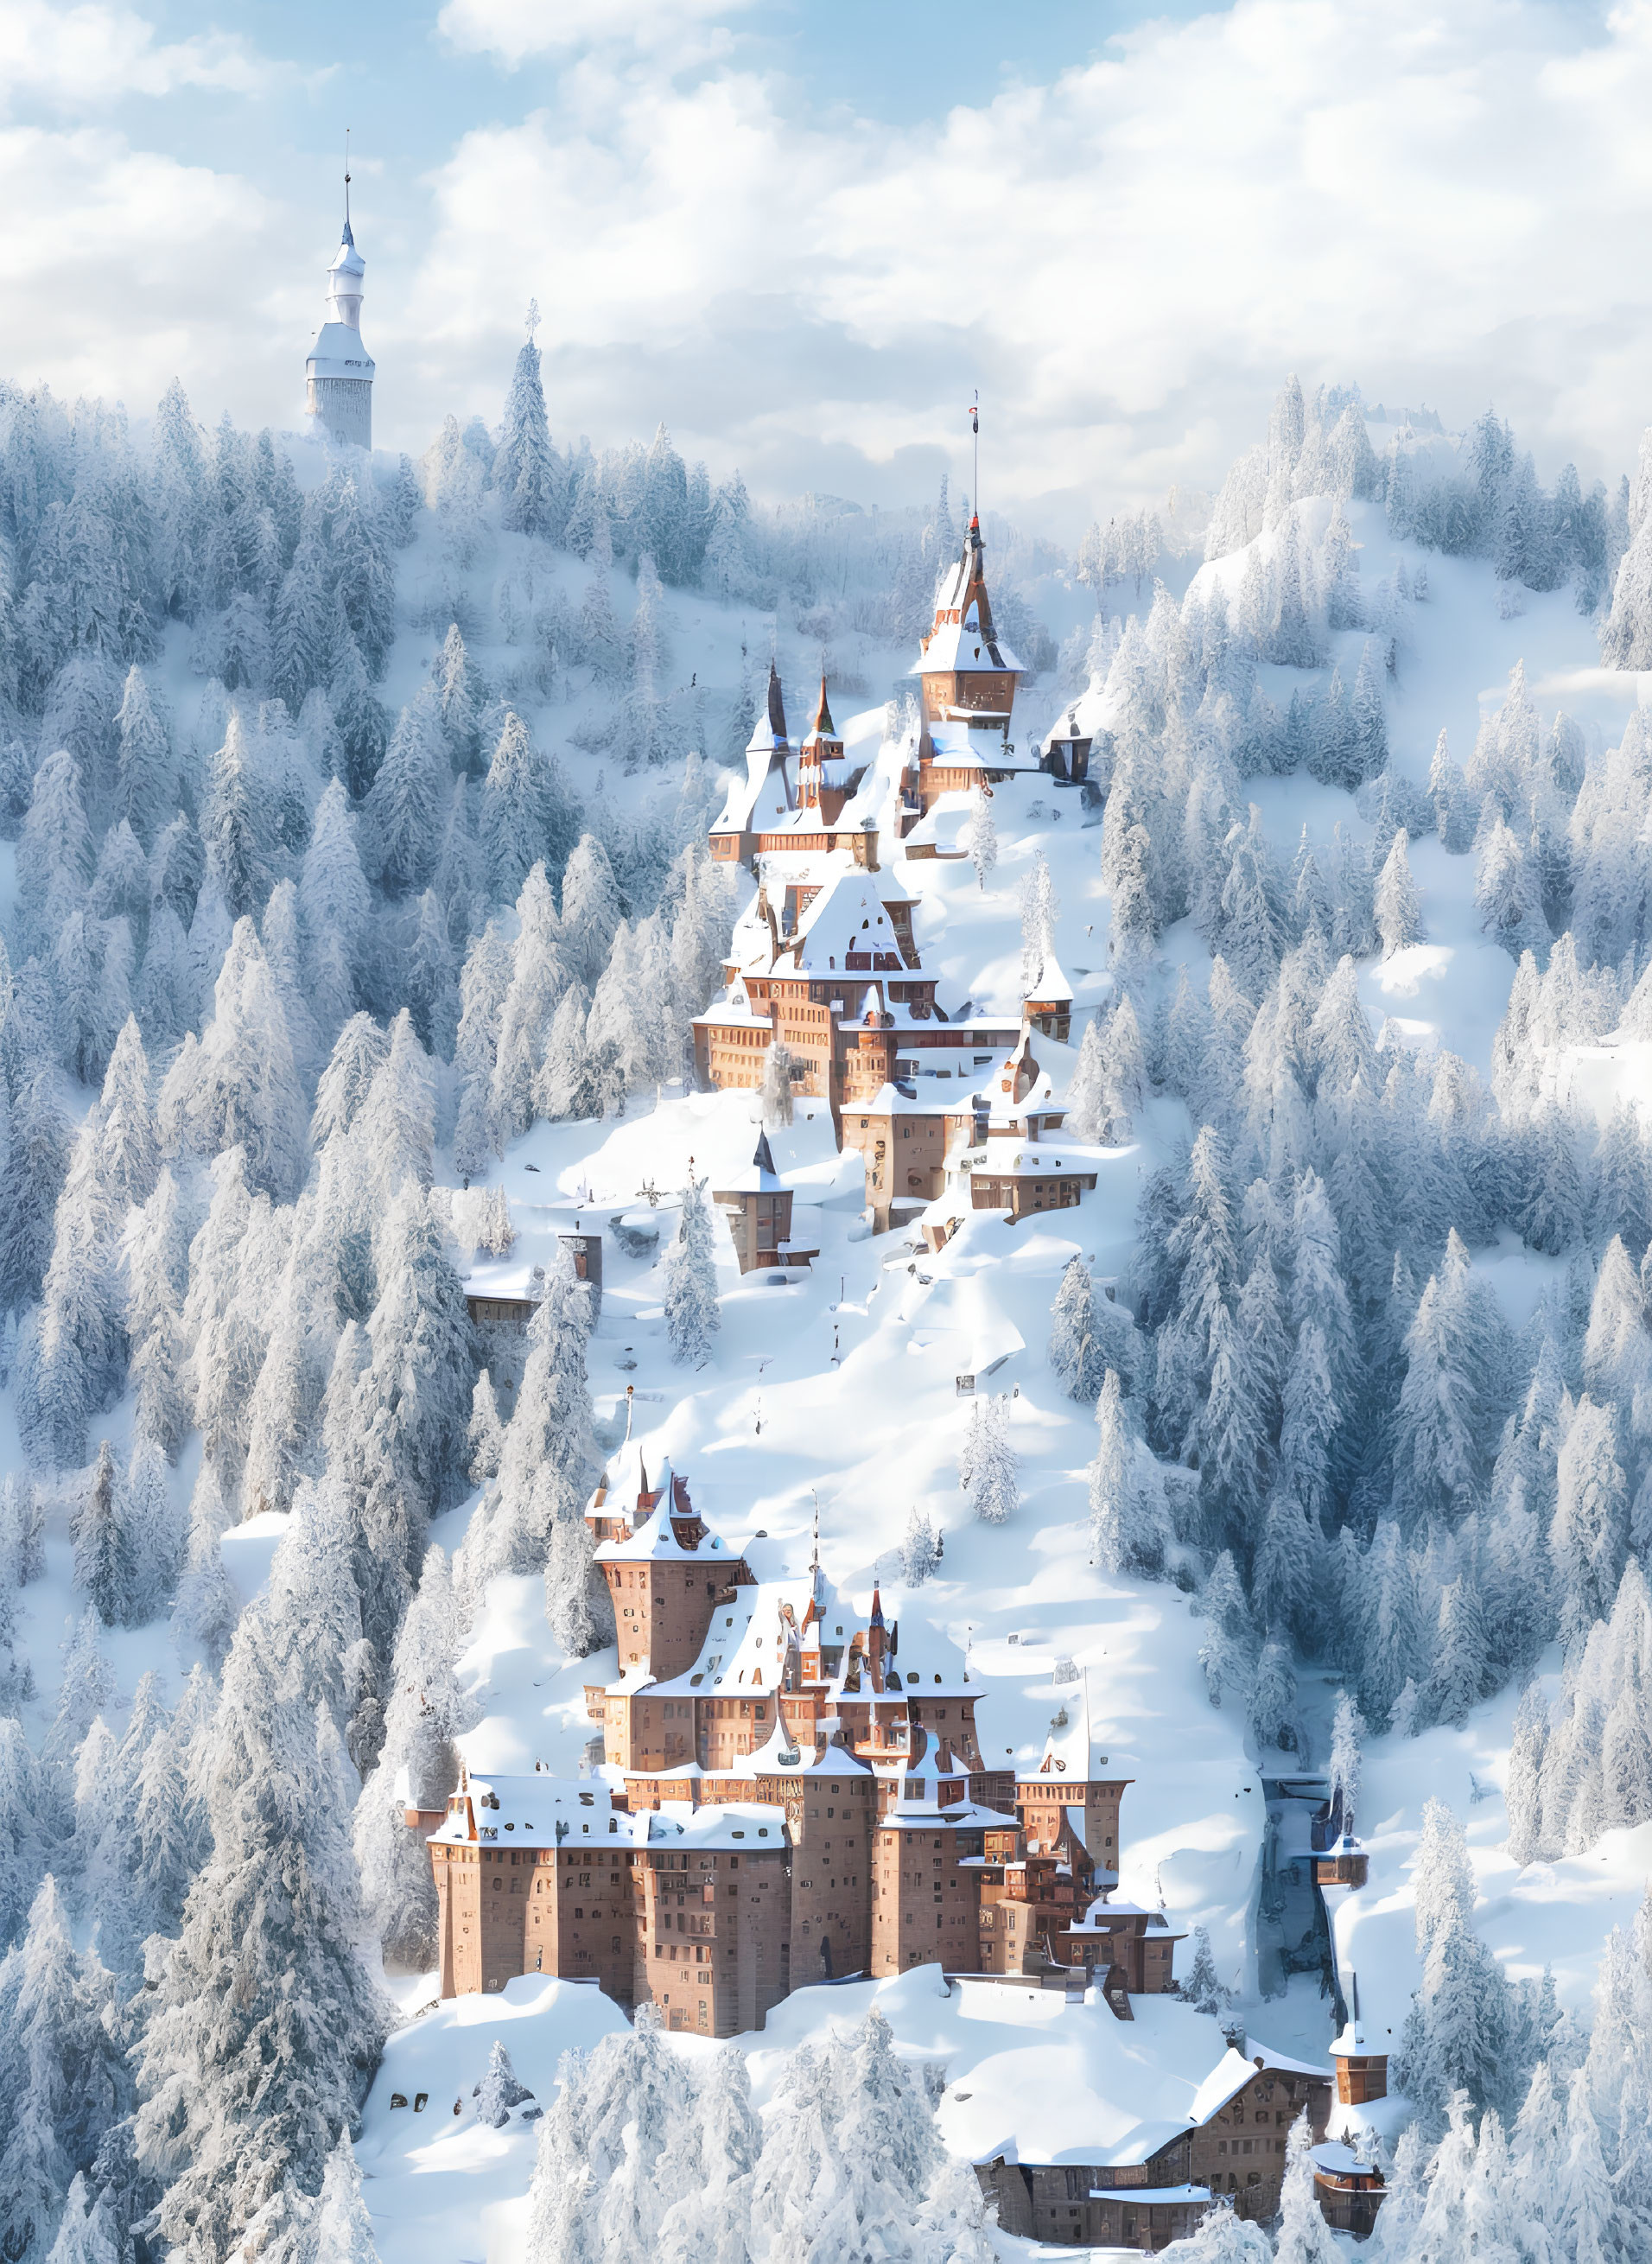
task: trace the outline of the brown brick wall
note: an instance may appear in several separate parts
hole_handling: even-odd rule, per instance
[[[786,1992],[787,1868],[785,1847],[768,1852],[648,1849],[634,1870],[634,2000],[655,2002],[670,2028],[722,2038],[764,2027],[767,2013]]]
[[[895,1974],[919,1964],[938,1962],[954,1971],[973,1970],[979,1946],[976,1873],[959,1869],[956,1857],[968,1851],[956,1832],[896,1828],[885,1824],[877,1830],[873,1869],[872,1970],[875,1977]]]

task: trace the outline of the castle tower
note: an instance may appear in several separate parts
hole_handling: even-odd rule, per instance
[[[800,809],[818,810],[823,825],[830,825],[840,814],[848,796],[844,744],[837,731],[830,709],[825,679],[822,674],[815,720],[799,751],[798,801]]]
[[[375,366],[362,343],[359,324],[365,263],[355,246],[348,210],[349,172],[345,173],[345,218],[340,247],[329,269],[328,317],[317,335],[307,363],[307,414],[316,418],[332,440],[372,449],[372,390]]]
[[[940,585],[932,628],[920,640],[920,657],[912,671],[922,680],[922,713],[918,744],[917,800],[925,816],[943,794],[970,791],[1012,773],[1010,727],[1022,664],[996,632],[985,581],[983,546],[977,518],[971,518],[960,559]],[[902,832],[917,822],[909,807]]]

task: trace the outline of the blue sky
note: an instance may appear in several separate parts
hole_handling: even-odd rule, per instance
[[[1572,455],[1589,475],[1622,468],[1652,413],[1652,333],[1644,249],[1652,216],[1652,4],[1614,10],[1484,0],[1244,0],[1218,11],[1047,0],[1029,9],[890,0],[457,0],[417,7],[244,0],[224,15],[177,0],[0,0],[0,189],[12,222],[0,252],[0,374],[118,395],[141,414],[177,373],[203,416],[291,424],[336,231],[342,128],[351,124],[380,437],[417,452],[447,411],[496,417],[528,297],[539,298],[554,429],[605,444],[667,422],[685,448],[777,495],[815,485],[871,501],[905,501],[966,470],[960,405],[980,386],[997,492],[1054,526],[1220,475],[1286,369],[1470,418],[1490,401],[1513,418],[1547,474]]]

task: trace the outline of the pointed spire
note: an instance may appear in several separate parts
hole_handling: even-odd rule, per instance
[[[781,685],[775,662],[772,657],[767,689],[767,712],[771,735],[774,742],[784,743],[787,737]]]
[[[817,710],[809,735],[811,738],[826,737],[834,738],[837,737],[830,708],[825,676],[822,674]]]
[[[883,1629],[885,1625],[879,1586],[875,1581],[868,1624],[869,1628]]]

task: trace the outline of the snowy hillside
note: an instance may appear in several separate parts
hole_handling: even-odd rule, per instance
[[[655,445],[598,460],[551,446],[530,345],[497,434],[450,424],[419,467],[196,428],[176,390],[137,440],[102,411],[0,394],[0,1019],[4,1492],[0,1494],[0,2202],[14,2259],[472,2258],[1016,2256],[1032,2247],[984,2224],[973,2165],[1018,2143],[1076,2163],[1193,2118],[1229,2047],[1326,2071],[1339,2029],[1388,2060],[1388,2093],[1337,2119],[1389,2173],[1381,2253],[1418,2258],[1471,2188],[1520,2256],[1648,2238],[1652,2193],[1635,2134],[1652,2033],[1652,1944],[1638,1918],[1652,1844],[1652,457],[1618,497],[1541,488],[1495,418],[1459,441],[1289,388],[1196,533],[1172,519],[1098,529],[1071,561],[988,521],[994,614],[1025,660],[1016,739],[1087,738],[1092,790],[1023,771],[899,836],[901,782],[918,745],[912,660],[960,528],[830,504],[766,512]],[[602,1764],[585,1691],[620,1672],[583,1513],[627,1433],[762,1582],[820,1566],[844,1614],[898,1616],[902,1671],[975,1687],[985,1763],[1025,1770],[1074,1719],[1125,1778],[1118,1899],[1166,1916],[1185,1990],[1119,2022],[1104,2000],[901,1977],[798,1992],[732,2050],[635,2026],[592,1986],[534,1975],[438,2003],[429,1859],[404,1812],[442,1809],[460,1767],[577,1780]],[[1097,1182],[1074,1208],[1018,1223],[977,1209],[936,1250],[914,1216],[879,1235],[826,1099],[697,1089],[690,1022],[713,1001],[754,881],[705,853],[774,661],[798,736],[822,672],[941,998],[1015,1022],[1047,963],[1071,981],[1072,1033],[1033,1046]],[[812,1266],[744,1273],[706,1194],[747,1165],[764,1125]],[[1315,1937],[1290,1786],[1330,1798],[1370,1865]],[[465,1291],[540,1303],[517,1375],[489,1374]],[[1293,2152],[1279,2255],[1297,2260],[1310,2171]],[[595,1325],[563,1238],[603,1236]]]

